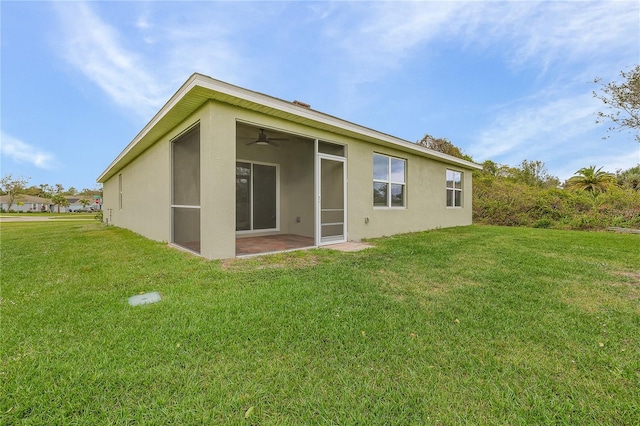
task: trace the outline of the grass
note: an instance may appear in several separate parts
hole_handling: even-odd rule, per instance
[[[0,212],[0,218],[13,218],[17,217],[38,218],[61,219],[95,219],[96,213],[94,212],[64,212],[60,213],[54,212]]]
[[[118,228],[80,222],[2,223],[0,411],[1,424],[476,424],[638,424],[640,420],[640,239],[638,235],[474,226],[411,234],[375,240],[376,248],[356,253],[341,253],[322,249],[222,262],[201,260]],[[164,300],[156,304],[132,307],[126,301],[130,295],[159,290]]]

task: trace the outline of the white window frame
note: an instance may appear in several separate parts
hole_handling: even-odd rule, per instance
[[[446,169],[445,178],[445,188],[446,186],[445,195],[445,204],[447,208],[463,208],[463,172],[455,170],[450,169]],[[456,205],[456,193],[459,193],[460,195],[459,199],[460,201],[459,205]],[[460,188],[456,188],[456,178],[458,176],[460,184]],[[451,193],[451,200],[453,205],[448,204],[449,197],[448,196],[449,193]],[[449,179],[449,173],[453,173],[452,180]],[[450,181],[452,182],[452,186],[448,186]]]
[[[375,162],[375,157],[378,156],[387,158],[388,172],[388,176],[386,180],[375,178],[375,169],[374,172],[373,183],[383,183],[388,185],[386,205],[384,206],[377,206],[373,204],[373,209],[406,209],[407,203],[407,160],[403,158],[391,156],[385,154],[374,152],[372,160]],[[391,160],[398,160],[404,163],[404,173],[403,182],[392,180],[391,165]],[[392,196],[391,185],[402,185],[403,189],[403,193],[402,206],[392,206]],[[376,202],[372,200],[374,204]]]

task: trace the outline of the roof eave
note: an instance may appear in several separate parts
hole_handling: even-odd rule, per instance
[[[176,92],[149,122],[99,176],[97,182],[103,183],[155,142],[157,138],[145,141],[149,135],[168,115],[177,105],[192,96],[196,102],[181,116],[174,119],[185,118],[209,99],[219,100],[223,102],[236,103],[296,122],[297,121],[307,124],[327,128],[336,133],[358,138],[378,145],[389,146],[454,165],[470,169],[481,169],[481,166],[475,163],[422,147],[416,144],[354,123],[305,107],[277,98],[229,84],[195,72]],[[207,98],[201,98],[201,94],[196,93],[199,87],[209,92]]]

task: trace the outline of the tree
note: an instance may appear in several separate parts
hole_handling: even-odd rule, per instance
[[[66,207],[70,205],[69,201],[68,201],[64,195],[64,188],[62,184],[57,183],[55,186],[55,194],[51,198],[52,203],[57,206],[57,212],[60,213],[60,206]]]
[[[594,79],[594,83],[602,85],[601,92],[593,92],[594,97],[601,100],[608,108],[608,112],[598,112],[596,122],[610,121],[614,124],[608,129],[609,131],[626,129],[635,134],[636,141],[640,143],[640,65],[636,65],[630,72],[621,71],[620,76],[625,80],[622,83],[610,82],[604,85],[601,78]]]
[[[509,167],[508,165],[503,165],[495,162],[491,160],[485,160],[482,164],[482,170],[476,173],[474,170],[474,177],[475,175],[494,178],[503,178],[512,177],[514,169]]]
[[[37,186],[33,185],[25,189],[23,193],[27,195],[36,196],[40,196],[41,191],[40,190]]]
[[[549,174],[543,161],[536,160],[536,161],[523,160],[519,167],[513,169],[513,177],[516,181],[524,183],[530,186],[549,187],[557,187],[560,183],[558,178]]]
[[[102,187],[99,183],[94,189],[84,188],[78,193],[81,195],[87,197],[92,197],[96,195],[102,196]]]
[[[40,190],[40,196],[44,198],[50,198],[53,194],[53,188],[48,184],[41,184],[38,186]]]
[[[84,210],[85,208],[86,210],[87,206],[91,203],[91,201],[85,198],[83,198],[78,201],[82,204]]]
[[[61,192],[54,194],[51,199],[53,204],[57,206],[57,212],[60,213],[60,208],[61,206],[65,207],[69,206],[69,202]]]
[[[443,153],[459,158],[471,161],[471,158],[463,153],[459,148],[455,146],[452,142],[445,138],[436,138],[429,134],[425,134],[425,136],[421,140],[417,142],[418,145]]]
[[[635,190],[640,192],[640,164],[636,166],[624,171],[620,170],[617,171],[616,175],[618,183],[620,186]]]
[[[26,186],[30,178],[26,177],[22,177],[14,178],[12,174],[6,174],[0,181],[0,187],[5,194],[8,195],[9,199],[7,210],[10,210],[12,205],[17,197],[25,192]]]
[[[568,179],[565,183],[565,188],[589,192],[595,195],[600,192],[605,192],[610,185],[615,184],[615,175],[604,171],[602,171],[602,166],[596,170],[596,166],[592,166],[579,169],[574,176]]]

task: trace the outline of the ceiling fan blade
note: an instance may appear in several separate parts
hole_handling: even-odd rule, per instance
[[[285,138],[271,138],[267,136],[264,129],[260,129],[257,139],[255,139],[245,144],[246,145],[258,144],[259,145],[269,145],[278,146],[280,145],[273,141],[280,140],[285,141],[289,139]],[[243,139],[250,139],[248,138],[240,138]]]

